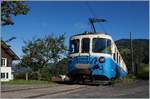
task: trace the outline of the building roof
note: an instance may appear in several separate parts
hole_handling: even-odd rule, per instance
[[[10,49],[10,45],[9,47],[2,39],[1,42],[1,48],[2,48],[11,56],[13,60],[19,60],[20,58]]]

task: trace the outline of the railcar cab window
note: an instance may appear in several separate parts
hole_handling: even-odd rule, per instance
[[[90,45],[90,39],[88,38],[83,38],[82,41],[82,53],[89,53]]]
[[[92,51],[96,53],[104,53],[111,54],[111,40],[103,38],[93,38]]]
[[[75,40],[71,40],[70,43],[70,53],[78,53],[79,51],[79,39],[73,39]]]

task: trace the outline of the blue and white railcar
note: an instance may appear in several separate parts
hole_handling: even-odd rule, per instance
[[[102,33],[89,33],[85,34],[81,34],[75,35],[70,38],[69,53],[69,57],[70,59],[68,63],[68,70],[70,78],[75,80],[76,79],[82,78],[82,80],[84,76],[91,77],[95,79],[100,79],[111,80],[115,78],[121,77],[125,77],[127,73],[127,68],[116,46],[110,35],[109,35]]]

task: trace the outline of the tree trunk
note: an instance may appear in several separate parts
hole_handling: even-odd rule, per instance
[[[26,80],[28,80],[28,72],[26,72],[25,77],[26,75]]]
[[[41,75],[40,70],[37,71],[38,79],[39,80],[41,80]]]

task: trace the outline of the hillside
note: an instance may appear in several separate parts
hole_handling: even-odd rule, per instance
[[[147,64],[148,66],[149,62],[149,40],[147,39],[136,39],[132,40],[133,44],[132,42],[133,46],[133,58],[134,66],[138,68],[135,68],[138,72],[141,67],[142,66],[146,66],[141,64]],[[128,68],[128,71],[131,72],[131,64],[130,66],[131,62],[131,59],[130,54],[131,56],[130,51],[130,39],[121,39],[116,41],[115,40],[116,46],[117,44],[118,49],[120,52]]]

